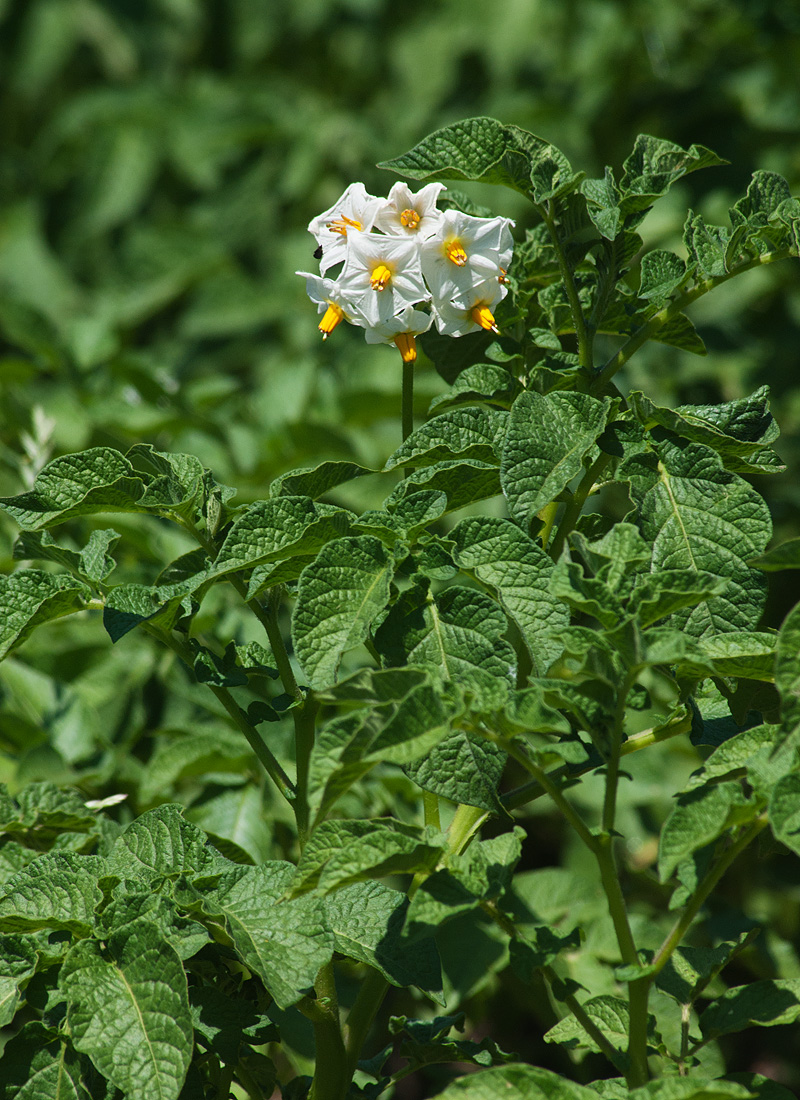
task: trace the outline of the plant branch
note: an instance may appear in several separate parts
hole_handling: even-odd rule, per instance
[[[554,247],[559,269],[568,298],[574,322],[577,341],[579,362],[587,370],[591,371],[593,367],[592,340],[587,328],[572,271],[567,260],[556,226],[556,221],[549,205],[540,208]]]
[[[589,495],[600,473],[610,461],[611,456],[601,451],[593,463],[588,467],[571,500],[566,506],[552,543],[549,553],[553,560],[557,560],[560,556],[568,536],[572,531],[580,515],[585,502]]]
[[[648,969],[650,980],[661,971],[685,935],[708,896],[738,856],[758,835],[768,825],[767,814],[762,814],[748,827],[743,829],[725,853],[709,871],[695,889],[690,900],[655,955]]]
[[[545,965],[541,969],[544,976],[553,990],[554,996],[566,1006],[587,1034],[594,1042],[609,1061],[619,1072],[623,1072],[621,1053],[607,1038],[574,995],[566,991],[564,984],[550,965]]]
[[[765,253],[738,265],[724,275],[705,279],[666,305],[629,337],[615,355],[608,360],[596,377],[600,385],[607,383],[644,343],[648,340],[663,326],[699,298],[735,276],[751,269],[778,261],[793,255],[792,250],[787,248]]]

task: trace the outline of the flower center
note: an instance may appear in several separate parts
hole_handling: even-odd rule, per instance
[[[409,208],[402,211],[400,215],[400,221],[403,226],[410,230],[415,230],[418,226],[421,220],[419,213],[414,209]]]
[[[484,329],[491,332],[500,333],[494,317],[488,306],[479,303],[472,308],[469,313],[470,319]]]
[[[379,262],[372,272],[370,280],[371,288],[377,291],[383,291],[391,281],[393,272],[385,263]]]
[[[399,333],[394,337],[394,341],[400,352],[404,363],[413,363],[416,359],[417,355],[415,337],[413,333]]]
[[[327,338],[334,329],[345,317],[344,311],[336,304],[329,302],[326,310],[318,326],[319,330],[322,334],[323,340]]]
[[[447,242],[445,246],[445,256],[453,263],[457,266],[461,267],[465,265],[467,261],[467,255],[465,250],[459,239],[455,238]]]
[[[327,223],[327,227],[331,232],[346,236],[348,228],[353,228],[359,231],[363,230],[363,226],[361,222],[351,219],[341,214],[339,218]]]

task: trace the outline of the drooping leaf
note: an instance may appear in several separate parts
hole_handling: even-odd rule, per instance
[[[328,923],[333,933],[336,951],[375,967],[392,984],[398,986],[414,985],[426,992],[440,992],[441,978],[438,954],[432,935],[410,944],[402,935],[409,902],[405,895],[378,882],[368,881],[345,887],[325,896],[324,903]]]
[[[502,458],[501,482],[513,519],[525,527],[539,510],[555,498],[583,468],[584,459],[605,427],[610,403],[608,398],[601,402],[585,394],[556,392],[543,395],[529,390],[518,397],[511,410]]]
[[[450,534],[456,546],[455,561],[464,569],[472,571],[479,580],[495,588],[503,606],[519,628],[527,645],[536,674],[544,674],[562,649],[555,635],[569,620],[567,609],[552,591],[553,563],[540,547],[521,529],[509,521],[487,517],[464,519]]]
[[[662,881],[666,881],[676,868],[696,851],[715,840],[730,826],[752,815],[739,784],[732,781],[702,787],[682,794],[662,829],[659,845],[659,872]]]
[[[102,894],[97,883],[98,876],[103,872],[104,862],[100,857],[63,852],[50,852],[40,856],[10,878],[4,885],[0,901],[0,930],[11,932],[32,931],[36,929],[65,929],[84,936],[93,928],[95,917],[94,909],[102,902]]]
[[[747,985],[731,988],[709,1005],[701,1014],[699,1020],[700,1029],[707,1039],[744,1030],[752,1026],[775,1026],[792,1023],[800,1016],[800,979],[756,980]]]
[[[300,578],[292,623],[292,634],[295,652],[312,687],[323,688],[334,680],[342,655],[365,639],[373,620],[387,605],[395,561],[380,541],[367,535],[334,540],[323,547],[314,562],[305,568]]]
[[[632,456],[621,464],[619,476],[630,480],[637,507],[639,526],[645,540],[653,545],[652,571],[682,568],[710,574],[727,582],[724,592],[701,603],[698,607],[677,612],[671,621],[695,638],[737,630],[752,630],[759,620],[765,596],[765,581],[746,561],[764,548],[771,532],[771,521],[764,500],[737,475],[724,470],[717,454],[709,448],[665,435],[657,437],[654,451]]]
[[[58,575],[33,569],[22,569],[8,575],[0,575],[0,658],[4,657],[11,649],[25,640],[37,625],[81,609],[91,597],[90,589],[81,581],[68,575]]]

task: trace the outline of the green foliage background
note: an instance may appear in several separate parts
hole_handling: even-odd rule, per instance
[[[682,182],[643,225],[646,243],[678,249],[686,204],[720,221],[756,167],[779,171],[800,191],[800,10],[793,0],[581,0],[409,1],[371,0],[0,0],[0,492],[13,495],[54,455],[98,445],[126,448],[136,442],[197,455],[245,501],[263,496],[269,480],[287,469],[335,457],[378,467],[397,443],[400,379],[397,355],[341,327],[323,347],[298,270],[314,266],[306,223],[355,179],[384,194],[393,180],[374,163],[401,153],[437,127],[477,113],[523,126],[562,147],[575,167],[595,176],[625,159],[638,132],[709,146],[732,163]],[[0,777],[15,788],[42,778],[76,785],[92,798],[124,791],[130,814],[171,799],[185,803],[190,818],[260,861],[281,856],[281,812],[260,789],[256,765],[213,699],[193,690],[180,669],[134,634],[113,649],[96,618],[40,630],[0,671]],[[692,312],[710,352],[705,359],[658,344],[638,357],[630,379],[659,403],[731,401],[769,383],[790,475],[757,484],[771,506],[778,541],[799,533],[800,283],[795,264],[783,264],[739,278]],[[742,981],[767,972],[795,978],[800,966],[791,943],[800,923],[797,867],[787,862],[780,882],[747,865],[730,894],[750,915],[781,927],[749,960]],[[504,961],[488,933],[474,934],[472,974],[452,966],[454,988],[488,1007],[497,1039],[535,1060],[558,1057],[525,1037],[522,1021],[542,1013],[508,978],[500,993],[491,975]],[[697,758],[675,747],[632,784],[623,808],[639,832],[643,861],[655,823]],[[125,546],[116,579],[153,581],[158,565],[190,548],[166,528],[118,519]],[[202,612],[209,637],[251,640],[237,603],[215,593]],[[366,784],[356,812],[405,814],[410,784]],[[558,863],[577,882],[581,858],[563,849],[554,820],[537,821],[540,863]],[[418,368],[418,416],[445,385],[423,355]],[[507,193],[472,187],[471,197],[523,222],[527,215]],[[799,594],[786,580],[768,610],[768,625],[777,625]],[[366,508],[374,488],[367,477],[341,493],[342,503]],[[12,523],[0,519],[2,569],[11,569]],[[70,530],[80,547],[91,527],[77,522]],[[290,733],[278,722],[275,744]],[[663,791],[664,766],[675,781]]]

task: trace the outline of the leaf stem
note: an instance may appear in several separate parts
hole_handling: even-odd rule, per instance
[[[622,1072],[621,1053],[608,1039],[595,1023],[575,996],[567,991],[564,984],[555,971],[550,965],[546,965],[541,968],[542,972],[552,989],[555,997],[563,1003],[576,1018],[584,1030],[600,1049],[605,1056],[618,1071]]]
[[[667,304],[629,337],[615,355],[609,359],[596,376],[597,384],[603,385],[609,381],[644,343],[652,337],[661,327],[683,311],[689,305],[708,292],[737,275],[745,271],[793,256],[792,249],[787,248],[765,253],[738,265],[723,275],[709,278],[698,283],[692,288]]]
[[[583,506],[600,474],[610,460],[611,456],[601,451],[593,463],[588,467],[571,500],[566,506],[552,543],[549,553],[553,560],[558,560],[561,554],[568,535],[572,532],[581,513]]]
[[[401,422],[402,443],[412,434],[414,426],[413,421],[413,414],[414,360],[409,362],[403,361],[402,376]],[[413,471],[414,467],[407,465],[404,469],[404,477],[408,477]]]
[[[209,684],[209,687],[244,735],[254,753],[283,796],[293,805],[295,801],[295,787],[267,745],[255,726],[251,723],[228,689],[220,686]],[[174,652],[191,671],[193,667],[193,656],[188,646],[171,633],[164,632],[151,627],[144,623],[145,629]]]
[[[552,241],[563,283],[566,290],[574,322],[578,348],[578,354],[580,365],[590,372],[593,368],[592,339],[587,327],[571,268],[568,263],[556,225],[556,221],[549,204],[540,209]]]
[[[648,969],[650,981],[661,971],[682,940],[700,909],[719,881],[741,852],[755,839],[768,823],[767,814],[761,814],[749,827],[742,829],[738,837],[697,886],[690,900],[655,955]]]

